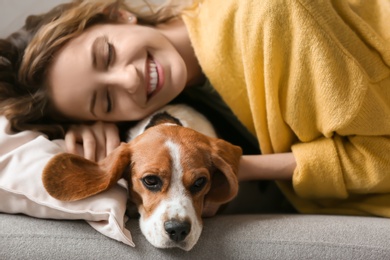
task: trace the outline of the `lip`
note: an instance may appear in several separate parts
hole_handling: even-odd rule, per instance
[[[160,63],[156,60],[154,58],[151,54],[148,53],[147,60],[145,67],[146,75],[145,74],[146,82],[146,90],[147,100],[149,100],[154,96],[163,88],[164,84],[164,71]],[[158,82],[155,90],[150,94],[148,94],[150,87],[150,75],[149,62],[150,60],[154,62],[156,64],[158,76]]]

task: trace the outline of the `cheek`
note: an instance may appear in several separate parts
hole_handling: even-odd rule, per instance
[[[187,82],[187,70],[184,61],[180,55],[177,55],[177,59],[173,59],[171,65],[172,71],[171,69],[171,74],[172,80],[171,84],[174,90],[178,93],[180,93],[184,88]]]
[[[176,55],[176,59],[171,59],[170,62],[170,68],[169,75],[166,79],[164,90],[165,90],[169,93],[165,93],[165,97],[170,101],[181,93],[184,89],[187,84],[187,71],[186,66],[181,56],[180,55]]]
[[[165,198],[165,196],[161,194],[148,193],[143,196],[142,195],[143,206],[142,206],[144,211],[143,214],[144,217],[147,218],[151,216],[154,212],[155,210],[161,203]]]
[[[175,97],[182,92],[186,85],[187,85],[188,75],[187,67],[182,56],[178,52],[174,47],[165,45],[157,49],[155,53],[152,53],[159,64],[160,64],[163,71],[163,81],[164,83],[162,91],[164,94],[165,98],[170,100]]]
[[[132,188],[131,197],[134,202],[137,206],[140,214],[142,214],[144,218],[146,218],[150,217],[158,206],[159,205],[160,205],[162,200],[166,199],[166,194],[159,192],[155,193],[151,192],[144,188],[142,184],[138,183],[136,183]]]
[[[199,220],[201,221],[201,217],[203,209],[204,203],[204,196],[200,196],[196,198],[193,198],[193,201],[194,209]]]
[[[141,109],[135,104],[134,100],[130,97],[128,93],[124,92],[121,88],[116,88],[114,100],[115,100],[115,120],[122,121],[134,121],[139,120],[145,118],[148,114],[148,112]],[[131,111],[131,113],[128,112]]]
[[[202,218],[201,218],[204,206],[204,201],[206,196],[210,189],[211,185],[208,183],[204,189],[197,194],[192,198],[195,212],[200,222],[201,224],[202,222]]]

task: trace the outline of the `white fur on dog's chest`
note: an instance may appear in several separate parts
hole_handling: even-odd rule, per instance
[[[206,117],[201,114],[194,109],[186,105],[182,104],[178,104],[176,105],[168,105],[161,109],[157,111],[149,117],[144,119],[137,123],[137,125],[131,128],[128,133],[126,142],[128,142],[144,132],[146,126],[150,121],[151,117],[157,113],[166,112],[176,118],[181,122],[184,127],[187,127],[192,129],[207,136],[214,137],[218,137],[212,125],[206,118]]]

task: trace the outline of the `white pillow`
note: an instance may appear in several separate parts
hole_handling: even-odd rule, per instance
[[[10,130],[10,123],[2,116],[0,116],[0,212],[14,214],[20,213],[39,218],[58,219],[81,219],[85,220],[95,229],[102,234],[131,246],[134,246],[130,232],[126,229],[124,224],[126,220],[125,216],[127,196],[127,190],[119,185],[117,185],[109,190],[86,199],[74,202],[65,202],[59,201],[51,197],[46,191],[41,180],[42,170],[51,157],[58,153],[65,151],[64,141],[60,140],[50,141],[42,134],[30,131],[26,131],[19,133],[12,133]]]

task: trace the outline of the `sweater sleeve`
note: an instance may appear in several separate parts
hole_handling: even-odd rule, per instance
[[[344,199],[349,198],[353,195],[370,194],[381,194],[390,193],[390,157],[386,151],[390,151],[390,138],[386,136],[363,136],[359,135],[343,137],[345,136],[335,135],[331,138],[323,138],[307,143],[301,143],[297,144],[292,147],[293,152],[297,160],[297,167],[294,173],[293,178],[294,189],[297,194],[303,198],[312,199],[322,199],[326,198],[335,199]]]

